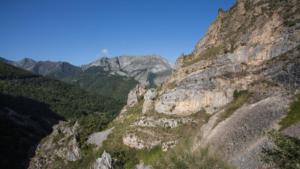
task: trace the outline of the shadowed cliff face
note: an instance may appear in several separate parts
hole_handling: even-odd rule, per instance
[[[15,169],[24,169],[28,167],[30,159],[34,154],[36,147],[40,142],[41,140],[52,132],[52,127],[57,124],[59,120],[64,120],[63,118],[51,110],[47,104],[31,99],[24,97],[6,95],[0,93],[0,134],[1,132],[0,147],[1,151],[0,156],[0,168]]]

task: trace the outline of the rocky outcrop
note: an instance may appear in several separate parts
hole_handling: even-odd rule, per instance
[[[154,99],[156,98],[157,94],[156,89],[152,88],[153,89],[148,89],[146,93],[144,95],[144,100],[142,112],[144,114],[154,109]]]
[[[32,158],[30,164],[29,169],[40,169],[49,168],[49,169],[54,167],[53,164],[59,159],[65,162],[66,163],[73,161],[77,161],[77,160],[81,159],[81,153],[77,139],[77,133],[80,126],[77,122],[73,125],[68,124],[70,123],[64,122],[60,122],[58,125],[54,126],[53,131],[50,135],[45,138],[38,146],[36,150],[36,154],[39,154]]]
[[[120,115],[117,117],[119,118],[121,117],[127,112],[128,108],[135,106],[138,102],[138,101],[142,99],[146,91],[146,86],[145,86],[141,84],[137,84],[136,87],[131,90],[128,95],[127,100],[127,104],[124,106],[120,112]]]
[[[123,144],[124,144],[130,147],[138,149],[142,149],[146,147],[144,142],[143,140],[138,138],[135,134],[131,133],[126,135],[123,137]]]
[[[98,66],[103,67],[104,70],[109,71],[113,74],[116,74],[124,76],[132,77],[139,82],[144,85],[158,85],[164,82],[168,78],[172,71],[172,67],[166,60],[159,56],[153,55],[149,55],[145,56],[122,56],[110,58],[105,57],[95,61],[89,64],[82,66],[83,70],[87,69],[91,67]]]
[[[175,128],[181,125],[185,125],[184,124],[193,122],[195,121],[191,118],[157,118],[159,119],[149,116],[151,117],[147,117],[143,116],[140,118],[131,125],[143,127],[160,127],[171,128]]]
[[[112,167],[112,159],[110,155],[110,154],[105,151],[102,154],[101,158],[97,158],[95,162],[92,166],[91,169],[111,169]]]
[[[162,151],[166,152],[167,151],[172,148],[175,147],[178,142],[177,140],[173,140],[169,141],[162,143]]]
[[[131,133],[125,134],[125,136],[123,138],[123,144],[124,144],[132,148],[138,149],[142,149],[146,148],[150,149],[154,147],[155,146],[159,145],[161,143],[161,139],[158,137],[153,134],[155,133],[144,133],[143,131],[143,134],[146,134],[147,139],[144,138],[146,137],[138,136],[137,133]]]
[[[146,87],[144,85],[138,84],[136,87],[129,92],[127,102],[127,106],[131,107],[137,104],[140,99],[142,99],[142,98],[146,91]]]

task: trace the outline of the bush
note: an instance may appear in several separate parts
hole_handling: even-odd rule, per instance
[[[287,169],[300,169],[300,140],[298,139],[283,135],[278,132],[274,131],[271,131],[268,135],[269,138],[273,141],[274,145],[273,147],[265,148],[263,150],[263,154],[262,159],[266,162],[273,165],[278,168]]]
[[[300,94],[298,94],[295,99],[295,100],[290,106],[290,108],[287,114],[287,116],[282,119],[279,124],[281,125],[281,130],[282,130],[294,124],[295,124],[300,121]]]
[[[196,56],[192,55],[188,55],[190,56],[184,58],[184,62],[183,67],[185,67],[191,65],[200,61],[201,60],[203,60],[215,58],[215,57],[223,52],[224,52],[225,47],[222,45],[218,45],[220,46],[214,46],[203,51],[203,52]]]
[[[177,145],[175,149],[170,151],[165,155],[158,161],[152,166],[157,169],[228,169],[233,168],[230,166],[215,154],[211,153],[208,148],[204,148],[197,150],[193,152],[190,150],[190,146],[186,142],[180,145]]]

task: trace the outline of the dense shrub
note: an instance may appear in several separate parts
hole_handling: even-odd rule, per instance
[[[279,124],[281,125],[281,130],[286,128],[300,121],[300,94],[298,94],[297,96],[296,94],[295,100],[290,106],[290,108],[288,112],[286,117],[281,120]]]
[[[284,169],[300,169],[300,140],[296,138],[288,137],[290,136],[285,136],[275,131],[271,131],[268,136],[273,141],[274,145],[273,147],[264,148],[263,151],[263,159],[264,161],[273,165],[277,168]]]

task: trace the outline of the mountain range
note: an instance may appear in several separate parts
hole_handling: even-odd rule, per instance
[[[3,137],[0,141],[0,168],[56,169],[60,168],[77,169],[227,169],[299,169],[300,161],[300,0],[238,0],[227,12],[219,8],[218,15],[202,39],[195,45],[195,49],[189,54],[179,56],[174,68],[159,56],[122,56],[111,58],[102,58],[89,64],[78,67],[62,62],[41,62],[28,59],[17,62],[0,59],[0,132]]]
[[[148,86],[157,86],[164,82],[168,78],[172,71],[172,67],[166,60],[159,56],[150,55],[148,56],[122,56],[110,58],[104,57],[92,62],[89,64],[78,67],[67,62],[41,61],[36,61],[30,58],[25,58],[19,61],[13,61],[2,58],[1,60],[7,63],[29,71],[33,73],[57,79],[80,87],[90,92],[94,92],[101,95],[109,96],[122,101],[126,100],[128,92],[138,83]]]

